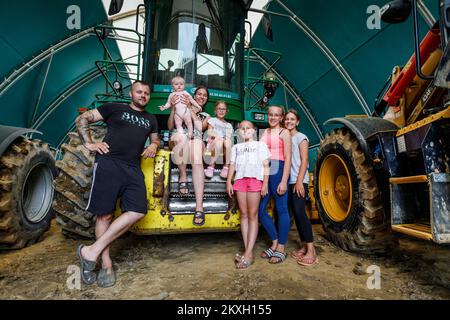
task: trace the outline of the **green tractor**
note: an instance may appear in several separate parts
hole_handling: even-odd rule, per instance
[[[186,81],[186,89],[192,94],[196,86],[203,85],[209,89],[210,99],[205,111],[212,115],[216,100],[225,100],[228,106],[227,120],[236,128],[238,123],[244,119],[244,77],[246,73],[244,58],[245,18],[252,1],[236,0],[205,1],[201,0],[146,1],[130,14],[139,19],[144,14],[144,33],[139,32],[137,20],[135,29],[125,29],[116,27],[111,24],[96,26],[95,32],[105,51],[105,60],[96,61],[96,66],[106,79],[108,91],[98,96],[91,109],[102,103],[111,101],[130,102],[126,91],[134,80],[143,80],[151,84],[151,98],[146,110],[156,115],[161,133],[162,147],[154,159],[142,160],[141,167],[145,175],[148,203],[148,213],[144,219],[132,227],[131,231],[139,235],[170,233],[239,231],[239,216],[236,203],[227,196],[225,185],[226,181],[217,175],[205,181],[204,204],[206,223],[201,227],[193,226],[192,219],[195,209],[195,198],[192,185],[188,195],[180,195],[177,189],[178,169],[172,162],[169,148],[168,111],[161,112],[158,107],[165,103],[171,91],[170,81],[175,76],[182,76]],[[94,156],[83,147],[77,133],[69,133],[69,141],[61,147],[65,156],[56,164],[60,171],[55,183],[56,195],[53,208],[57,213],[57,222],[67,237],[94,238],[95,217],[85,210],[90,192]],[[122,37],[122,40],[133,42],[138,48],[135,61],[117,61],[112,58],[105,40],[114,36],[118,32],[134,34],[134,39]],[[258,123],[263,124],[266,120],[264,103],[259,101],[246,114]],[[255,76],[253,89],[258,86],[273,90],[277,79],[266,76],[258,80]],[[100,125],[93,128],[93,140],[103,139],[105,128]],[[120,12],[120,1],[111,1],[110,15]],[[191,183],[191,172],[188,168],[188,182]]]

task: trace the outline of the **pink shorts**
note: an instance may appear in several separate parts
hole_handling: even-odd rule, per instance
[[[242,178],[235,181],[233,187],[234,190],[240,192],[260,192],[262,188],[263,182],[255,178]]]

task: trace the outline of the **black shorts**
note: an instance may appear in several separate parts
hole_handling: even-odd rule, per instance
[[[144,177],[140,167],[128,164],[120,160],[103,157],[97,157],[94,166],[93,177],[90,195],[86,210],[97,215],[108,215],[114,213],[117,199],[120,198],[121,208],[122,212],[133,212],[147,214],[147,208],[146,189]]]

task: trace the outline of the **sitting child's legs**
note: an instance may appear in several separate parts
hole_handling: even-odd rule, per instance
[[[220,173],[220,177],[224,178],[225,180],[228,176],[228,173],[230,160],[231,144],[231,140],[227,138],[223,138],[221,142],[221,148],[223,156],[223,167]]]
[[[211,152],[211,156],[210,160],[209,165],[205,170],[205,176],[208,178],[212,178],[214,173],[215,166],[218,155],[217,145],[220,138],[218,137],[210,137],[207,146],[207,151]]]
[[[210,166],[215,167],[217,160],[223,149],[223,139],[219,137],[215,137],[211,146],[211,149],[214,150],[214,153],[212,157],[211,156]]]
[[[215,137],[212,141],[208,146],[208,151],[212,151],[212,154],[209,166],[205,171],[205,175],[208,177],[212,177],[215,166],[220,155],[223,154],[224,156],[223,161],[219,163],[224,165],[220,173],[220,177],[226,179],[228,175],[228,169],[229,165],[228,158],[224,153],[229,150],[230,145],[227,140],[220,137]]]
[[[224,162],[225,166],[229,166],[231,155],[231,146],[232,148],[231,142],[229,138],[225,138],[223,141],[223,150]]]

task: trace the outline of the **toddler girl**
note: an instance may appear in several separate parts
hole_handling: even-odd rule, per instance
[[[163,111],[169,109],[171,105],[172,98],[176,95],[180,98],[175,106],[175,113],[174,120],[176,129],[180,133],[184,133],[183,123],[186,125],[188,137],[192,137],[193,131],[193,125],[192,116],[190,111],[187,106],[183,101],[182,97],[184,96],[189,97],[190,104],[198,111],[203,109],[199,105],[185,89],[185,80],[181,77],[177,76],[172,79],[172,87],[174,91],[170,94],[166,103],[164,106],[160,106],[160,110]]]

